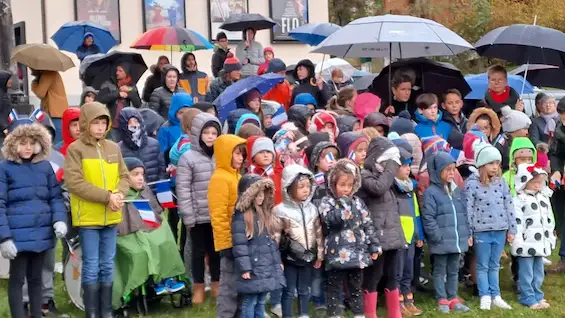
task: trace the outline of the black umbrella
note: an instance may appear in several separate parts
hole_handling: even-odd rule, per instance
[[[463,75],[459,69],[450,63],[438,62],[424,58],[416,58],[396,61],[383,69],[373,81],[371,91],[385,101],[389,100],[391,92],[391,86],[389,74],[392,68],[393,75],[397,69],[410,69],[414,71],[416,75],[415,86],[419,86],[424,93],[434,93],[440,98],[443,93],[449,89],[456,89],[460,91],[462,96],[466,96],[471,90]]]
[[[366,90],[370,88],[374,80],[379,74],[380,73],[373,73],[361,77],[355,80],[354,81],[353,85],[356,90],[361,91]]]
[[[560,68],[556,66],[549,65],[535,64],[525,64],[510,72],[510,74],[517,75],[524,77],[527,69],[527,81],[531,84],[540,87],[547,87],[554,88],[565,89],[565,69]]]
[[[475,45],[476,50],[479,55],[486,57],[503,59],[518,64],[527,64],[525,63],[554,65],[565,69],[565,33],[559,31],[554,29],[535,25],[514,24],[509,26],[500,27],[491,31],[482,37]]]
[[[260,14],[252,13],[240,13],[236,14],[231,14],[224,22],[220,27],[220,29],[231,31],[243,31],[246,29],[251,28],[256,30],[271,29],[276,25],[276,22],[271,19]]]
[[[143,74],[148,69],[143,59],[142,55],[138,53],[111,51],[111,52],[100,58],[92,62],[85,70],[83,74],[83,80],[87,86],[90,86],[96,89],[100,89],[100,86],[107,80],[115,77],[116,67],[120,65],[125,66],[128,74],[132,80],[132,85],[135,85],[139,80]]]

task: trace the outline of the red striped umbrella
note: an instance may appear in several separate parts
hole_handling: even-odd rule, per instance
[[[213,45],[203,36],[197,32],[188,28],[170,27],[161,27],[153,29],[147,31],[137,38],[130,47],[132,48],[150,50],[185,52],[190,52],[200,50],[212,49]]]

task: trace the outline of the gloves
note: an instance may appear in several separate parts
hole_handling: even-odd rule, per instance
[[[0,243],[0,254],[1,254],[3,258],[10,260],[14,259],[17,255],[17,249],[13,241],[14,240],[7,240],[2,243]]]
[[[67,227],[65,223],[61,221],[57,221],[59,222],[55,222],[53,226],[55,234],[58,239],[64,238],[67,232]]]

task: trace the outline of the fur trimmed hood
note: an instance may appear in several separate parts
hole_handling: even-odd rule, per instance
[[[488,136],[491,141],[499,135],[501,131],[501,123],[498,116],[495,111],[489,108],[485,107],[480,107],[475,109],[474,109],[468,119],[467,124],[467,130],[471,130],[472,126],[476,123],[477,119],[482,115],[487,115],[490,119],[491,123],[493,130],[492,128],[491,136]]]
[[[2,154],[6,160],[15,162],[20,164],[24,162],[22,160],[18,154],[18,146],[20,141],[25,138],[32,138],[40,148],[35,154],[32,159],[32,163],[36,163],[41,161],[47,159],[49,153],[52,145],[50,132],[43,126],[35,123],[30,125],[21,125],[16,128],[6,136],[2,149]]]
[[[236,205],[236,209],[243,212],[249,209],[254,205],[254,201],[258,194],[262,191],[265,195],[264,201],[262,205],[269,207],[272,209],[274,205],[274,198],[275,186],[273,181],[268,178],[263,178],[257,175],[250,174],[242,177],[238,185],[239,199]]]
[[[353,172],[354,180],[352,192],[350,196],[351,197],[360,189],[362,180],[361,179],[361,173],[360,169],[352,160],[345,158],[338,160],[336,164],[331,168],[328,174],[328,188],[334,198],[337,198],[335,187],[337,180],[337,173],[341,171],[346,171],[349,173]]]

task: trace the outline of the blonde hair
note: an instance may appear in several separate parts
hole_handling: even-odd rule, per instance
[[[262,205],[257,205],[253,200],[252,206],[244,211],[243,214],[245,226],[245,231],[247,239],[252,239],[254,235],[254,231],[255,213],[257,216],[258,222],[258,234],[264,233],[262,232],[266,230],[271,237],[275,237],[282,229],[282,222],[273,211],[274,205],[274,188],[267,186],[262,186],[259,191],[263,191],[264,199]]]
[[[195,117],[200,113],[202,113],[202,111],[196,108],[187,108],[189,109],[185,112],[184,112],[181,118],[181,128],[184,134],[190,135],[191,131],[192,122],[194,118]]]
[[[373,139],[380,136],[380,134],[376,128],[374,127],[367,127],[362,129],[362,134],[368,139],[368,143],[369,142]]]
[[[355,96],[357,92],[355,88],[351,86],[347,86],[339,90],[340,91],[336,94],[338,95],[333,96],[328,103],[328,109],[332,110],[336,110],[340,108],[341,107],[346,107],[346,102],[350,100]]]
[[[501,176],[501,169],[499,164],[497,167],[497,171],[495,175],[496,176],[490,177],[489,178],[488,173],[486,170],[486,165],[479,167],[479,179],[482,185],[487,185],[492,181],[497,178],[500,178]]]

